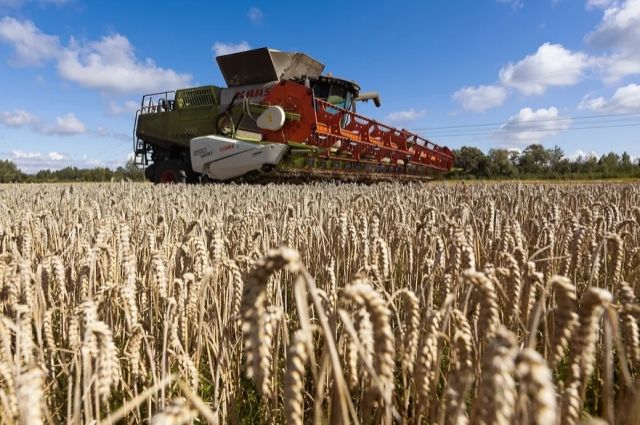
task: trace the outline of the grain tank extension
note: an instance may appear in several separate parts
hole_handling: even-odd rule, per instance
[[[380,98],[376,92],[361,92],[359,85],[354,82],[323,74],[324,65],[303,53],[292,53],[262,48],[216,57],[228,87],[205,86],[144,95],[136,116],[134,147],[136,164],[144,167],[147,178],[155,183],[192,182],[204,179],[218,181],[244,179],[263,180],[272,178],[315,177],[326,179],[376,180],[381,179],[430,179],[443,174],[453,167],[454,155],[448,148],[439,146],[416,134],[389,126],[357,114],[355,104],[371,100],[380,107]]]

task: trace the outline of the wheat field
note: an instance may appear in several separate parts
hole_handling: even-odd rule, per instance
[[[640,386],[639,283],[640,269],[640,186],[632,184],[385,184],[362,186],[344,184],[155,186],[146,184],[0,185],[0,424],[226,423],[349,424],[508,424],[571,425],[581,423],[640,424]]]

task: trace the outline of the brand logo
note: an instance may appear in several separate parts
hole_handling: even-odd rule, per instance
[[[267,96],[270,92],[271,91],[271,87],[266,87],[268,88],[259,88],[243,90],[240,90],[236,92],[244,95],[249,98],[254,98],[263,97]]]
[[[234,145],[232,144],[228,144],[230,145],[226,145],[219,148],[219,152],[222,152],[234,149]]]

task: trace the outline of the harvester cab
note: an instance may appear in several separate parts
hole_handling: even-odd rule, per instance
[[[358,180],[392,175],[417,178],[431,178],[450,169],[453,164],[452,152],[410,132],[393,128],[356,114],[356,102],[371,100],[380,107],[380,96],[374,92],[361,93],[357,83],[323,74],[324,65],[305,54],[262,48],[216,57],[227,87],[205,86],[144,95],[136,119],[134,146],[136,163],[146,168],[145,173],[149,180],[156,182],[197,181],[201,176],[220,181],[272,172],[281,177],[297,175],[325,178],[351,176]]]

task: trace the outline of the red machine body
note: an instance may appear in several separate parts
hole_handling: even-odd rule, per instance
[[[281,80],[265,97],[261,104],[281,106],[286,112],[298,113],[301,118],[297,121],[287,121],[281,130],[275,131],[262,130],[263,139],[274,142],[285,143],[294,142],[321,148],[320,158],[369,164],[385,165],[399,170],[386,170],[400,172],[409,167],[417,174],[449,171],[454,166],[454,155],[450,149],[435,144],[419,135],[383,124],[352,111],[340,108],[324,100],[315,98],[311,89],[298,82]]]

